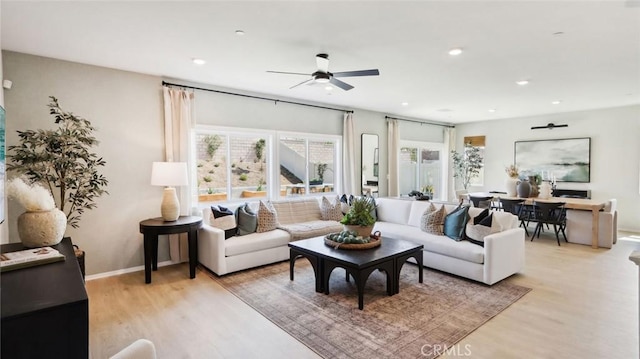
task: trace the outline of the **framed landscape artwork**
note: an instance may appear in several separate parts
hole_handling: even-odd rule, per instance
[[[586,183],[590,182],[590,138],[573,138],[569,139],[538,140],[532,141],[515,141],[515,165],[519,168],[520,176],[525,177],[536,175],[540,175],[543,180],[552,180],[568,182],[581,182]]]

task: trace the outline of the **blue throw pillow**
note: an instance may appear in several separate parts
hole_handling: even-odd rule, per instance
[[[468,214],[469,206],[463,206],[457,208],[452,212],[445,216],[443,229],[444,235],[457,241],[462,240],[464,236],[464,232],[468,219]]]

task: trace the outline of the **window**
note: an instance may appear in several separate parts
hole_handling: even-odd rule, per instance
[[[269,176],[270,170],[270,158],[268,146],[273,136],[269,135],[247,132],[232,132],[209,130],[197,130],[195,136],[196,171],[198,202],[207,202],[233,200],[248,198],[266,198],[270,180]]]
[[[311,194],[318,194],[335,193],[338,179],[337,168],[340,140],[340,136],[316,136],[300,134],[290,134],[282,133],[279,138],[278,152],[279,156],[281,193],[287,197]]]
[[[195,186],[199,203],[226,201],[241,201],[249,199],[270,198],[335,193],[338,175],[336,168],[339,161],[341,137],[268,131],[262,131],[198,126],[193,135],[195,171]]]
[[[444,192],[443,166],[446,165],[443,160],[444,146],[442,143],[436,143],[409,141],[401,141],[400,166],[400,191],[401,195],[405,195],[413,190],[417,190],[424,193],[431,190],[435,199],[445,199],[446,195]]]

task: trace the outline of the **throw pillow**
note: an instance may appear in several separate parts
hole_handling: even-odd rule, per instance
[[[446,212],[444,205],[437,211],[435,207],[432,202],[429,207],[423,214],[421,218],[421,230],[428,233],[440,235],[443,235],[442,225],[444,216]]]
[[[492,233],[491,228],[483,225],[478,224],[476,225],[468,224],[466,228],[466,232],[465,233],[466,239],[473,243],[484,247],[484,241],[485,237]]]
[[[237,226],[237,235],[241,236],[253,233],[255,233],[257,228],[257,215],[251,208],[247,202],[245,205],[238,207],[235,214]]]
[[[258,213],[258,220],[256,232],[261,233],[277,229],[277,224],[278,224],[276,211],[271,202],[266,202],[260,201]]]
[[[335,204],[332,204],[327,198],[323,196],[321,204],[321,215],[323,220],[327,220],[340,221],[343,217],[340,200],[338,196],[336,198]]]
[[[225,231],[225,239],[232,237],[236,234],[236,222],[234,214],[231,210],[222,206],[211,206],[212,213],[212,217],[210,221],[211,226],[221,229]]]
[[[480,221],[477,224],[488,227],[490,227],[492,226],[493,218],[493,214],[490,215],[484,218]],[[474,224],[476,224],[475,222],[474,220]]]
[[[462,240],[466,224],[468,220],[468,213],[469,207],[465,206],[457,208],[452,212],[447,215],[444,219],[443,233],[448,237],[458,241]]]
[[[345,213],[349,212],[350,206],[353,200],[353,195],[350,195],[348,198],[346,194],[343,194],[340,198],[341,206],[341,210],[343,214],[347,214]]]
[[[489,209],[487,208],[485,209],[473,219],[473,224],[476,225],[480,223],[483,219],[489,216]]]

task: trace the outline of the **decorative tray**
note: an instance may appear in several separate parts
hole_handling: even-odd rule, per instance
[[[370,235],[370,242],[366,243],[342,243],[329,239],[329,235],[325,236],[324,240],[326,245],[330,246],[336,249],[358,250],[374,248],[380,246],[381,240],[380,232],[376,231],[375,233]]]

